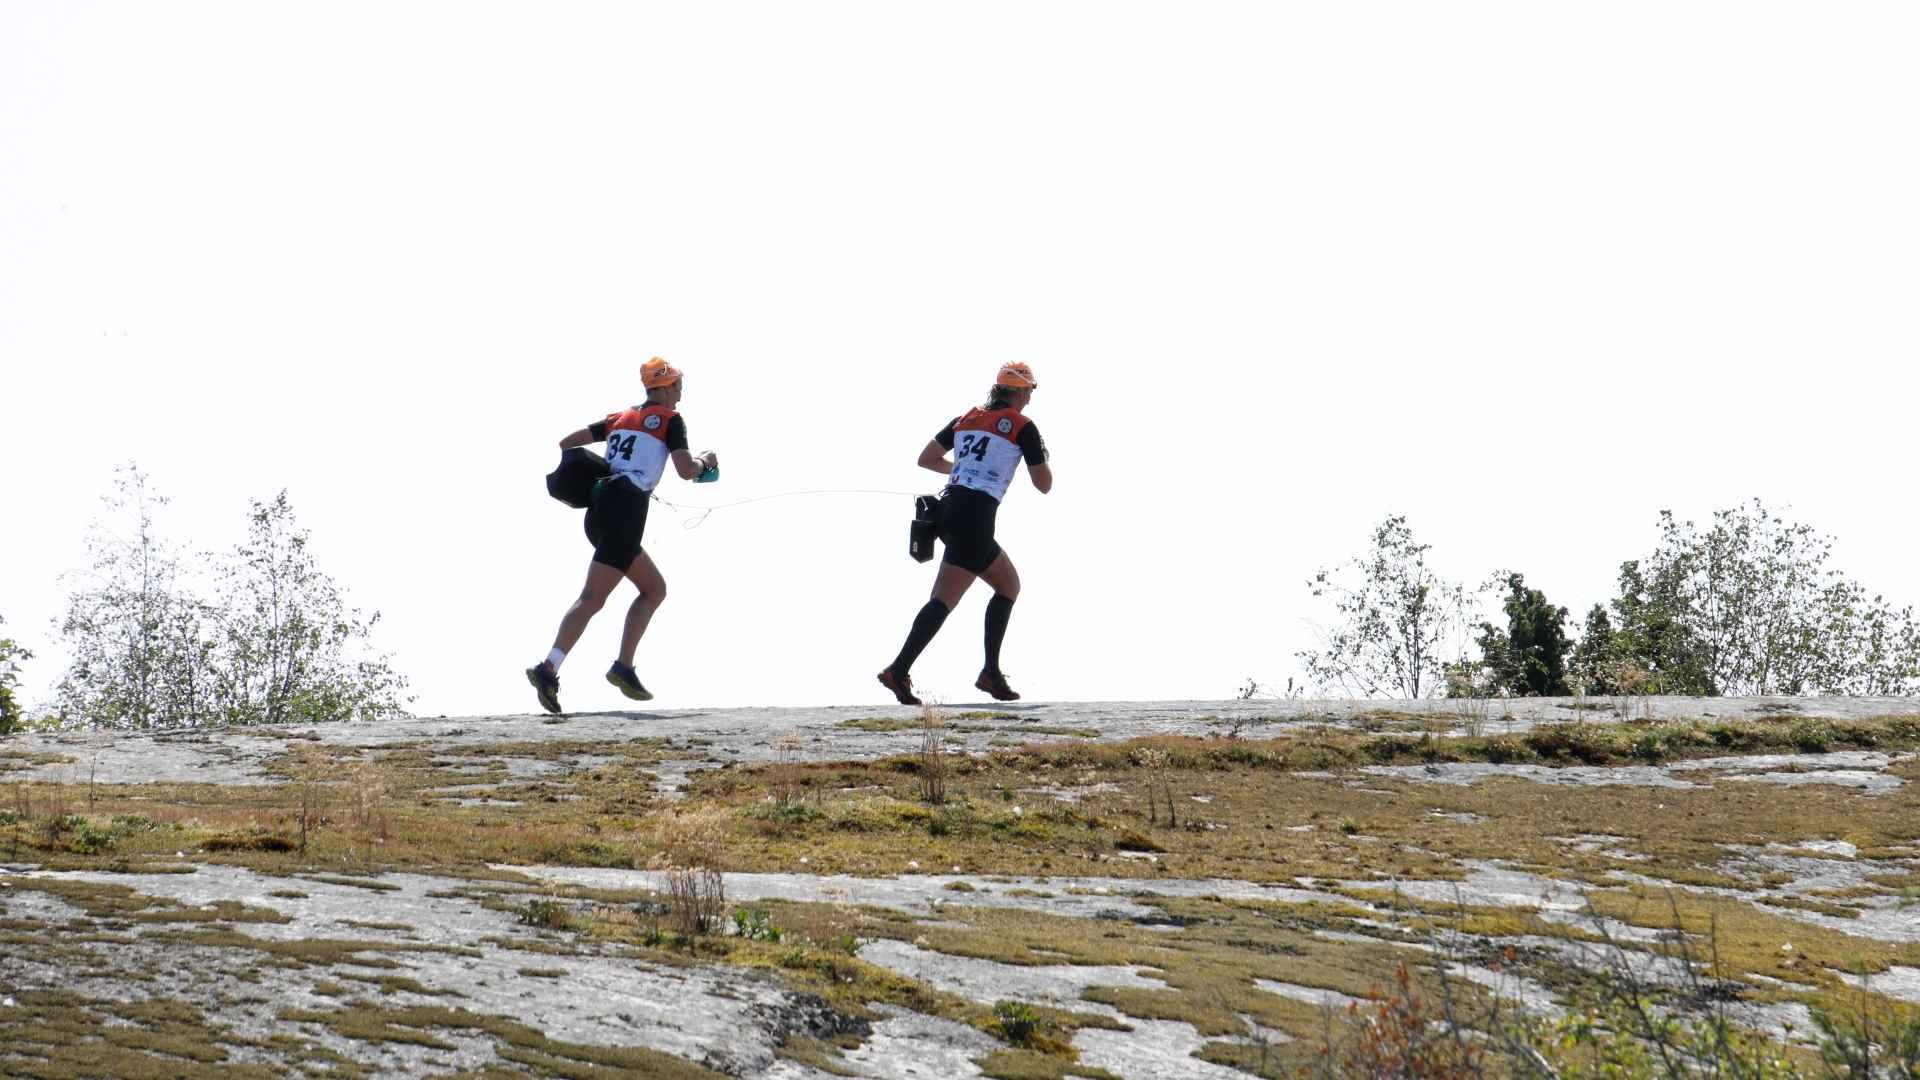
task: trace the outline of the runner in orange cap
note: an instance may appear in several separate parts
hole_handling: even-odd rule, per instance
[[[548,658],[525,672],[545,710],[558,714],[558,669],[591,620],[623,577],[633,582],[640,591],[626,615],[619,656],[605,676],[629,698],[643,701],[652,699],[632,666],[639,641],[667,592],[663,577],[641,545],[651,493],[670,463],[681,479],[692,480],[717,467],[717,456],[711,450],[696,457],[689,452],[685,422],[675,410],[685,388],[681,372],[657,356],[640,366],[647,402],[615,413],[567,435],[559,444],[563,450],[603,441],[612,475],[597,485],[585,517],[585,532],[595,548],[583,590],[564,615]]]
[[[1016,568],[994,538],[995,516],[1021,461],[1026,462],[1032,484],[1044,494],[1053,486],[1047,450],[1035,425],[1023,413],[1038,385],[1031,367],[1020,361],[1001,366],[986,404],[950,421],[921,452],[918,465],[950,477],[942,494],[936,519],[945,551],[930,599],[916,616],[906,642],[893,662],[877,678],[903,704],[921,704],[911,687],[910,668],[975,579],[982,578],[996,591],[986,610],[985,663],[975,686],[1001,701],[1018,700],[1000,669],[1000,651],[1020,583]]]

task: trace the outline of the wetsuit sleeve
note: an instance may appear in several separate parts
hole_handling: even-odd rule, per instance
[[[588,424],[586,428],[594,442],[605,441],[610,428],[610,419],[605,419]]]
[[[675,415],[668,423],[665,442],[669,451],[688,450],[689,444],[685,422],[682,417]]]
[[[954,428],[958,418],[953,421],[949,421],[946,425],[934,438],[943,449],[951,451],[954,447],[955,439]]]
[[[1019,437],[1019,445],[1023,453],[1024,461],[1030,466],[1048,463],[1049,457],[1048,451],[1036,425],[1029,422],[1023,429]]]

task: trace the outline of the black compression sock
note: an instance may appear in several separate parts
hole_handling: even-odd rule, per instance
[[[997,593],[989,602],[986,609],[985,632],[986,672],[1000,674],[1000,653],[1015,600]]]
[[[937,599],[930,599],[917,614],[905,643],[890,668],[896,675],[907,676],[912,665],[937,633],[949,614],[949,609]]]

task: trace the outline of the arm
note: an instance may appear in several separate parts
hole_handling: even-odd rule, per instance
[[[1036,425],[1028,424],[1022,429],[1019,439],[1023,459],[1027,465],[1029,475],[1034,487],[1043,494],[1050,492],[1053,482],[1048,451]]]
[[[709,450],[697,456],[690,453],[685,420],[675,414],[669,422],[666,433],[666,442],[670,452],[670,459],[676,472],[682,480],[693,481],[710,467],[717,465],[717,454]]]
[[[937,438],[929,441],[920,454],[917,463],[919,467],[947,476],[952,473],[952,465],[946,457],[946,450]]]
[[[710,468],[717,465],[717,453],[708,450],[697,457],[685,449],[675,449],[670,456],[677,473],[681,479],[691,481]]]

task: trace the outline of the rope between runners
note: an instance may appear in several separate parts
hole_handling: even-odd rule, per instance
[[[881,489],[812,489],[777,493],[709,506],[673,503],[660,497],[657,493],[652,496],[655,501],[677,513],[697,512],[694,516],[682,522],[682,528],[690,530],[701,526],[713,512],[766,501],[792,497],[830,495],[876,495],[913,497],[918,493]]]

